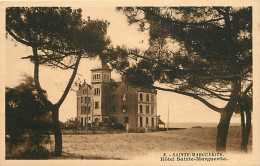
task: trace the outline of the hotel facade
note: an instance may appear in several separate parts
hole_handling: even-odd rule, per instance
[[[111,79],[111,70],[106,63],[102,62],[101,61],[101,65],[96,67],[91,70],[91,85],[87,84],[85,81],[79,85],[79,88],[76,93],[77,97],[77,117],[80,122],[82,127],[97,125],[108,126],[115,123],[119,123],[125,126],[126,130],[133,131],[151,130],[155,130],[158,124],[157,113],[157,97],[156,99],[157,92],[155,89],[151,89],[139,87],[135,87],[128,85],[125,81],[116,82]]]

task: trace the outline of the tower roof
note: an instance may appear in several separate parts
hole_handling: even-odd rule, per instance
[[[104,60],[101,60],[96,63],[95,62],[95,66],[91,69],[91,71],[98,70],[107,70],[112,71]]]

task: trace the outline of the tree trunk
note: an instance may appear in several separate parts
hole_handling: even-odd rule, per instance
[[[251,114],[250,110],[245,110],[246,116],[246,123],[243,124],[245,124],[244,127],[242,125],[242,139],[241,146],[241,150],[247,153],[248,151],[247,147],[250,134],[251,130]]]
[[[241,109],[241,106],[240,108],[239,112],[240,111],[241,121],[242,133],[245,128],[245,121],[244,110]]]
[[[219,123],[217,127],[217,133],[216,150],[218,152],[225,152],[226,150],[226,144],[228,132],[230,121],[231,118],[234,110],[232,109],[224,109],[222,113],[221,114],[220,122]]]
[[[53,131],[55,139],[55,146],[54,155],[57,156],[61,156],[62,154],[62,135],[60,127],[59,118],[59,108],[55,108],[54,110],[53,108],[52,115],[52,119]]]

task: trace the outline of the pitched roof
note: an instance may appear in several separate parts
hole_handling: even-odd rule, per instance
[[[104,60],[102,60],[98,61],[96,64],[95,62],[95,66],[91,69],[91,71],[98,70],[110,70],[111,72],[111,70],[107,64]]]
[[[158,124],[165,124],[159,117],[158,119]]]

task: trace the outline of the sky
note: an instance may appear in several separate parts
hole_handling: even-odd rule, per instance
[[[197,100],[190,97],[169,92],[158,91],[157,96],[157,114],[161,116],[161,119],[165,122],[167,122],[168,116],[168,109],[169,111],[169,123],[186,122],[211,122],[215,123],[219,121],[219,114],[213,111]],[[93,7],[91,8],[82,8],[83,13],[83,18],[86,19],[89,15],[91,19],[101,19],[106,20],[111,23],[108,28],[108,33],[113,45],[124,45],[130,48],[134,48],[137,47],[141,49],[148,48],[148,35],[138,31],[138,27],[134,25],[129,26],[125,17],[122,13],[115,10],[115,8],[109,7]],[[18,85],[21,81],[23,73],[33,76],[33,64],[28,60],[22,60],[21,57],[27,56],[32,54],[31,48],[27,47],[12,40],[10,35],[6,40],[6,86],[11,87]],[[72,71],[67,71],[40,66],[40,81],[43,89],[47,90],[48,97],[53,103],[57,102],[61,95],[63,90],[67,83]],[[76,95],[74,91],[70,91],[66,99],[60,109],[60,120],[64,122],[69,118],[76,117]],[[81,61],[78,72],[81,76],[77,76],[76,79],[80,78],[81,80],[85,79],[90,85],[90,69],[97,63],[101,63],[97,60],[87,60],[85,59]],[[240,120],[239,116],[235,115],[230,122],[239,122]],[[112,73],[112,77],[116,80],[120,77],[114,70]],[[211,102],[219,106],[224,106],[224,104],[214,100]]]

